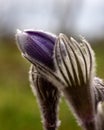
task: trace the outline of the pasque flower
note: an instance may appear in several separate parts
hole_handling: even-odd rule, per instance
[[[83,39],[82,39],[80,44],[72,38],[68,39],[65,35],[61,34],[60,33],[58,40],[56,44],[54,56],[55,56],[55,61],[57,69],[57,72],[61,80],[64,82],[65,86],[63,86],[62,90],[65,97],[70,105],[71,105],[72,109],[74,112],[80,123],[84,129],[93,130],[95,130],[94,111],[93,98],[91,97],[95,94],[94,93],[92,90],[93,79],[95,75],[94,72],[94,64],[95,62],[94,55],[93,51],[88,43]]]
[[[95,63],[95,59],[94,52],[91,47],[89,43],[83,38],[81,38],[81,43],[79,43],[75,40],[72,38],[68,39],[65,35],[61,34],[60,34],[57,41],[55,45],[54,53],[56,69],[58,71],[53,75],[58,75],[60,79],[63,83],[64,84],[63,87],[58,87],[63,93],[68,102],[71,106],[75,114],[77,119],[78,119],[80,125],[86,130],[95,130],[96,128],[95,118],[97,106],[99,102],[100,101],[104,101],[104,84],[101,79],[96,77],[95,68],[96,64]]]
[[[58,105],[60,94],[60,92],[63,92],[63,94],[68,103],[71,107],[80,125],[86,130],[96,130],[96,122],[95,118],[97,113],[97,108],[98,104],[100,101],[104,101],[104,84],[101,79],[100,79],[96,77],[95,68],[95,59],[94,52],[91,47],[89,43],[83,38],[81,38],[81,43],[79,43],[75,40],[72,38],[68,39],[64,34],[59,34],[59,36],[57,37],[52,35],[45,32],[37,31],[25,31],[17,33],[17,39],[19,48],[22,52],[24,56],[25,57],[33,64],[31,68],[30,75],[33,91],[35,90],[37,95],[43,117],[46,130],[52,130],[56,129],[57,125],[57,113]]]
[[[49,68],[53,68],[53,58],[52,60],[53,56],[52,58],[53,53],[53,49],[55,42],[57,38],[55,35],[51,34],[41,31],[38,30],[36,31],[27,30],[22,32],[19,30],[17,30],[18,33],[16,34],[17,44],[19,48],[23,54],[26,58],[33,59],[32,62],[33,64],[34,60],[35,59],[45,65],[49,67]],[[32,58],[29,58],[30,57]]]
[[[48,80],[44,79],[38,71],[38,67],[36,66],[34,66],[36,61],[48,67],[54,71],[55,70],[53,62],[53,56],[52,58],[53,52],[53,48],[57,37],[51,34],[44,32],[37,30],[39,31],[34,31],[28,30],[22,32],[20,31],[16,34],[17,44],[24,57],[28,59],[33,65],[31,65],[30,72],[30,80],[32,89],[35,94],[36,91],[36,94],[40,108],[43,120],[44,129],[47,130],[56,130],[59,124],[58,119],[58,106],[60,95],[60,94],[57,88],[51,83]]]

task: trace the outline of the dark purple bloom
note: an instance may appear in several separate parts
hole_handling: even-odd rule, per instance
[[[46,79],[39,73],[38,68],[36,65],[37,61],[40,65],[40,63],[44,66],[53,70],[55,69],[54,64],[53,55],[53,51],[56,39],[57,39],[57,37],[51,34],[41,31],[32,31],[28,30],[30,31],[22,31],[24,32],[18,31],[16,36],[18,44],[17,42],[17,44],[21,52],[23,53],[24,57],[28,59],[33,64],[31,68],[30,69],[29,78],[30,76],[30,81],[33,92],[35,91],[38,100],[38,104],[39,103],[42,116],[42,121],[44,128],[44,130],[56,130],[58,127],[58,106],[60,97],[60,93],[56,87],[50,82]]]
[[[42,63],[51,68],[53,67],[53,61],[52,57],[53,53],[53,48],[56,40],[56,36],[53,35],[42,31],[34,31],[28,30],[26,31],[22,31],[24,32],[18,31],[16,36],[18,44],[19,49],[21,50],[25,57],[25,54],[30,55],[28,56]]]

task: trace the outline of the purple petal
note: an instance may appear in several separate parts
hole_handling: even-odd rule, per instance
[[[22,52],[23,53],[25,54],[23,55],[27,54],[34,59],[35,59],[44,64],[48,66],[48,67],[52,67],[53,65],[53,60],[52,58],[54,45],[56,40],[56,36],[54,36],[51,34],[46,33],[41,31],[27,31],[21,32],[19,31],[16,36],[17,36],[18,46],[19,48]]]

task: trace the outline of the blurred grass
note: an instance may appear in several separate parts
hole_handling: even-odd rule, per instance
[[[27,61],[22,58],[15,44],[15,40],[6,39],[4,39],[0,41],[0,130],[42,130],[41,120],[39,111],[36,99],[33,95],[29,86],[28,75],[29,65],[30,65]],[[80,128],[77,124],[74,118],[68,108],[63,98],[60,104],[60,119],[62,122],[59,130],[80,130]],[[98,43],[100,44],[96,44],[92,45],[92,46],[96,53],[98,67],[97,65],[97,73],[100,77],[104,78],[104,67],[103,69],[104,63],[104,54],[103,49],[104,51],[104,44],[102,43]]]
[[[94,48],[96,59],[96,63],[97,63],[96,67],[97,71],[97,75],[101,77],[102,78],[104,78],[104,40],[102,41],[94,42],[94,44],[92,46],[93,50]]]

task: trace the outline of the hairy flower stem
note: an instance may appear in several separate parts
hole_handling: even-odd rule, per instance
[[[41,77],[37,77],[37,90],[39,99],[37,99],[41,101],[39,101],[41,106],[41,111],[43,118],[43,123],[45,130],[56,130],[58,122],[57,112],[58,106],[57,107],[59,100],[59,93],[57,89],[53,86],[52,85],[52,84],[45,80]]]
[[[85,86],[85,88],[83,87],[79,87],[79,89],[75,89],[73,86],[73,88],[67,87],[69,88],[65,88],[63,91],[65,98],[66,100],[67,98],[68,104],[70,104],[72,108],[72,110],[74,113],[77,119],[77,120],[81,126],[84,130],[95,130],[95,122],[93,109],[94,109],[92,105],[92,98],[89,93],[86,92],[89,92]],[[82,89],[84,88],[84,89],[86,88],[86,90],[83,91]],[[87,96],[83,96],[85,95],[85,92]]]
[[[33,66],[30,74],[31,78],[32,88],[34,92],[34,89],[37,95],[38,102],[40,107],[40,111],[42,116],[42,121],[44,129],[45,130],[57,130],[59,122],[58,119],[58,107],[60,96],[60,94],[57,88],[55,87],[49,82],[42,77],[42,76],[35,73],[34,66]]]

